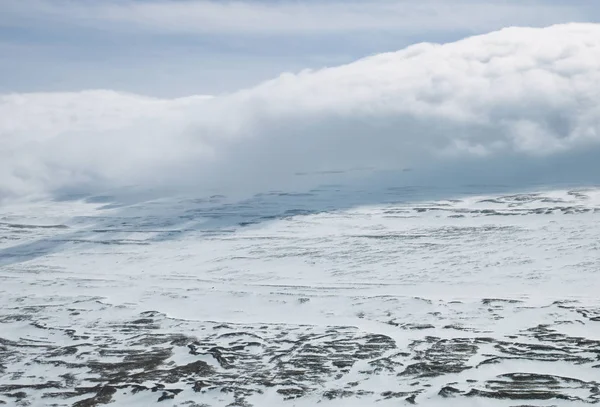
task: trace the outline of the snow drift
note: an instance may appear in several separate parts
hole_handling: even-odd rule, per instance
[[[3,197],[55,192],[66,189],[98,190],[129,185],[148,187],[175,186],[250,192],[300,185],[307,178],[297,174],[351,170],[358,168],[387,169],[411,168],[429,174],[452,168],[481,177],[516,168],[518,177],[528,174],[533,162],[558,176],[571,171],[576,179],[578,170],[588,172],[600,169],[600,161],[595,159],[600,140],[600,24],[569,24],[542,28],[511,28],[446,44],[418,44],[397,52],[375,55],[344,66],[284,75],[255,87],[226,95],[163,100],[108,91],[90,91],[75,93],[17,94],[0,96],[0,193]]]

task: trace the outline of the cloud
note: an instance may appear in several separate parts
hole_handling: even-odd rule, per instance
[[[313,35],[317,33],[380,31],[411,32],[454,30],[477,32],[499,28],[508,25],[539,26],[568,21],[588,21],[589,15],[585,13],[589,6],[557,3],[533,0],[508,1],[500,0],[460,0],[451,2],[439,0],[425,0],[417,2],[411,0],[339,1],[247,1],[171,0],[137,1],[133,0],[92,2],[73,0],[31,0],[25,3],[19,0],[3,0],[5,21],[15,21],[21,18],[28,22],[44,20],[101,28],[139,29],[166,33],[247,33],[262,34],[285,33],[303,33]]]
[[[0,59],[0,75],[11,79],[0,82],[0,92],[74,91],[88,89],[111,89],[163,97],[187,96],[192,94],[229,92],[254,85],[281,72],[340,65],[368,55],[399,49],[409,44],[422,41],[447,42],[509,26],[545,26],[558,23],[598,21],[600,5],[586,0],[349,0],[251,0],[105,0],[101,1],[59,0],[1,0],[0,5],[0,54],[8,56]]]
[[[399,169],[410,167],[434,177],[453,167],[461,174],[476,173],[482,180],[516,168],[523,177],[534,165],[558,176],[571,170],[563,166],[586,159],[585,171],[600,169],[600,163],[591,152],[600,148],[600,24],[569,24],[542,28],[511,28],[446,44],[418,44],[397,52],[376,55],[339,67],[283,75],[252,88],[217,97],[198,97],[164,100],[106,91],[5,95],[0,98],[0,194],[16,196],[80,188],[98,190],[128,185],[186,187],[199,193],[218,188],[231,192],[254,192],[285,187],[294,188],[319,181],[296,175],[301,174],[362,168]]]

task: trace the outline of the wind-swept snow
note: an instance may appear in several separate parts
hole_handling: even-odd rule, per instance
[[[210,200],[170,199],[119,206],[102,203],[100,197],[84,201],[42,202],[3,208],[1,217],[0,318],[0,401],[33,405],[83,406],[107,403],[126,406],[162,404],[174,406],[277,405],[396,405],[401,402],[438,406],[451,396],[461,405],[572,405],[596,401],[600,310],[597,298],[598,230],[595,220],[600,209],[600,192],[594,188],[483,196],[463,195],[452,199],[425,201],[414,199],[424,192],[418,188],[389,189],[390,204],[311,212],[322,197],[322,191],[301,195],[273,194],[234,204],[215,197]]]

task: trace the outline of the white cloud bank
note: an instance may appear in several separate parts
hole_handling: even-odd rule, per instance
[[[134,184],[146,186],[193,185],[199,191],[216,185],[229,190],[259,191],[295,182],[297,173],[364,167],[429,169],[441,162],[462,167],[470,156],[505,163],[505,168],[527,160],[554,160],[582,156],[600,145],[600,24],[567,24],[540,29],[512,28],[447,44],[419,44],[398,52],[376,55],[344,66],[285,75],[252,88],[224,96],[162,100],[104,91],[74,93],[1,95],[0,101],[0,193],[4,196],[45,193],[67,188],[99,189]],[[600,159],[590,163],[600,170]],[[569,169],[554,168],[557,174]]]

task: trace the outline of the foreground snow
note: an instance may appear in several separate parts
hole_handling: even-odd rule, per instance
[[[228,203],[221,196],[205,200],[182,198],[115,206],[110,197],[4,206],[0,213],[0,404],[40,406],[147,405],[182,406],[311,406],[317,403],[334,406],[395,405],[576,405],[599,401],[600,312],[597,282],[600,190],[585,189],[486,196],[460,195],[450,200],[423,200],[427,192],[416,187],[388,190],[388,204],[337,209],[318,190],[308,194],[269,194],[241,203]]]

